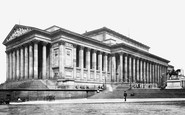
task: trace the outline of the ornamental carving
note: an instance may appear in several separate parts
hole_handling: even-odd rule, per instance
[[[10,37],[9,36],[9,40],[8,38],[7,41],[11,40],[24,34],[30,31],[31,31],[31,29],[25,28],[19,28],[15,30],[14,31]]]

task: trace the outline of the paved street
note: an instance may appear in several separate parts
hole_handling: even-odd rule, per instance
[[[12,102],[9,104],[53,104],[62,103],[60,104],[65,103],[125,103],[124,99],[89,99],[83,98],[85,99],[69,99],[63,100],[47,101],[35,101],[19,102]],[[126,103],[127,102],[147,102],[156,101],[154,102],[161,101],[185,101],[185,98],[148,98],[148,99],[146,98],[144,99],[127,99]]]

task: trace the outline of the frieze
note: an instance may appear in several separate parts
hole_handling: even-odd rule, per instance
[[[9,41],[24,34],[30,31],[31,31],[31,29],[25,28],[19,28],[15,30],[14,31],[11,35],[7,40],[8,41]]]
[[[73,47],[73,44],[69,43],[67,43],[66,41],[65,46],[69,47]]]

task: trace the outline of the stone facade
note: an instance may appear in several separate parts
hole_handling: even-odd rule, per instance
[[[7,82],[11,82],[16,80],[33,79],[46,79],[69,80],[81,83],[101,83],[99,84],[108,83],[132,83],[153,84],[157,84],[161,82],[160,79],[162,74],[166,73],[169,61],[153,54],[149,53],[149,47],[141,43],[127,37],[112,30],[105,27],[82,34],[80,34],[55,26],[53,26],[45,30],[40,29],[32,27],[20,25],[15,25],[4,41],[3,43],[6,47],[7,69]]]

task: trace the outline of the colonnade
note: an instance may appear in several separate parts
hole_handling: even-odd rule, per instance
[[[46,49],[47,43],[37,41],[33,41],[29,43],[28,43],[10,50],[8,51],[6,51],[6,56],[7,74],[6,72],[7,77],[7,81],[17,80],[26,79],[37,79],[41,78],[45,79],[46,77],[46,65],[47,57],[46,55],[47,51]],[[38,67],[42,67],[42,69],[43,70],[39,71]],[[43,56],[42,57],[42,59],[39,59],[39,55]],[[42,61],[42,63],[39,63],[39,61]],[[42,51],[39,50],[41,49]],[[38,53],[43,53],[41,54]],[[40,75],[41,74],[43,75]]]
[[[160,83],[161,81],[161,76],[167,72],[167,66],[145,58],[135,56],[127,53],[123,53],[123,52],[111,54],[104,52],[96,50],[81,46],[77,46],[80,48],[77,48],[76,53],[79,53],[78,57],[75,59],[79,59],[76,65],[80,68],[81,72],[80,76],[82,80],[84,77],[84,71],[87,70],[88,72],[88,78],[86,79],[90,79],[90,72],[93,71],[94,73],[94,78],[92,79],[97,79],[100,81],[106,80],[112,82],[126,82],[151,84],[152,83]],[[103,72],[104,74],[106,76],[103,76]],[[97,76],[98,74],[99,72],[99,76]],[[111,74],[110,75],[110,76],[107,75]]]
[[[163,75],[167,70],[167,66],[161,64],[156,61],[149,59],[138,57],[128,53],[118,52],[120,53],[112,53],[112,54],[98,50],[93,49],[86,47],[75,45],[74,48],[75,57],[72,58],[77,60],[73,62],[75,67],[73,65],[73,76],[75,80],[77,77],[81,80],[88,80],[93,79],[99,82],[109,82],[142,83],[150,84],[153,83],[160,83],[162,73]],[[25,79],[45,79],[52,76],[46,72],[52,72],[49,70],[47,71],[48,67],[47,58],[53,55],[47,52],[47,43],[37,41],[33,41],[22,46],[18,47],[6,52],[7,56],[7,81]],[[65,66],[63,62],[64,61],[65,55],[61,53],[58,60],[64,60],[59,62],[61,63],[58,70],[62,73],[65,73]],[[64,43],[60,50],[64,52]],[[79,76],[76,73],[80,71]],[[59,74],[62,76],[63,74]],[[51,69],[51,67],[48,68]]]

